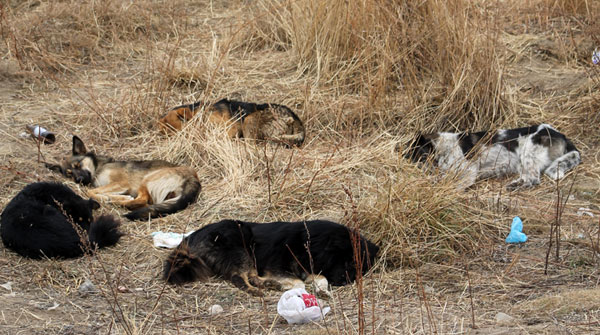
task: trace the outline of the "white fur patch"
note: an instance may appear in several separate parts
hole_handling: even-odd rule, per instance
[[[534,133],[516,138],[518,146],[514,152],[507,149],[501,142],[511,140],[509,130],[498,130],[496,143],[473,148],[477,153],[467,158],[462,152],[459,134],[453,133],[439,133],[437,138],[432,141],[437,165],[442,171],[455,173],[460,180],[459,187],[464,188],[471,186],[478,180],[509,175],[518,173],[519,177],[509,183],[508,188],[512,189],[520,187],[530,187],[540,183],[540,176],[542,172],[554,180],[562,179],[567,172],[581,162],[580,153],[575,150],[567,152],[567,143],[562,138],[552,139],[548,145],[534,143],[532,139],[535,135],[548,129],[556,130],[548,124],[541,124]]]
[[[183,181],[180,175],[175,174],[171,174],[157,179],[153,179],[153,174],[158,173],[162,173],[161,169],[154,172],[149,174],[144,178],[149,181],[147,181],[147,188],[150,195],[153,203],[156,204],[167,202],[175,202],[181,197]],[[167,199],[167,196],[172,193],[175,193],[177,196]]]

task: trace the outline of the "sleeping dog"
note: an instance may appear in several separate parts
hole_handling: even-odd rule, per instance
[[[261,288],[265,287],[280,290],[285,290],[297,285],[299,281],[318,281],[324,276],[331,285],[340,286],[353,282],[359,268],[364,275],[373,265],[379,248],[356,232],[345,226],[333,222],[320,220],[299,222],[283,222],[257,223],[232,220],[225,220],[203,227],[187,237],[180,244],[169,256],[164,267],[164,278],[170,283],[181,284],[198,280],[205,280],[213,276],[230,281],[233,285],[254,295],[261,295]]]
[[[206,104],[201,101],[192,104],[178,106],[172,109],[159,120],[158,124],[163,133],[168,134],[182,129],[185,123],[192,119],[203,107],[209,123],[213,125],[227,126],[227,133],[230,138],[243,138],[257,140],[269,140],[289,146],[301,146],[305,137],[305,131],[303,123],[297,115],[288,107],[281,105],[269,103],[260,104],[223,99],[213,104]]]
[[[564,177],[566,173],[581,162],[580,153],[568,138],[548,124],[543,124],[520,128],[499,130],[493,133],[486,131],[470,133],[451,133],[443,132],[418,135],[404,156],[416,162],[424,162],[430,160],[444,172],[453,171],[461,178],[461,187],[469,187],[478,180],[518,173],[519,177],[508,184],[507,188],[511,190],[535,186],[540,183],[540,176],[542,172],[554,180],[558,180]]]
[[[117,243],[123,234],[119,231],[120,221],[109,215],[103,215],[94,219],[92,211],[100,206],[95,200],[82,198],[64,184],[47,182],[36,182],[28,185],[15,196],[7,205],[0,216],[0,235],[5,246],[26,257],[37,259],[44,257],[55,258],[74,258],[96,249],[111,246]]]

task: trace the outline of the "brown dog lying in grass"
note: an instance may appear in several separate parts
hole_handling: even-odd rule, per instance
[[[174,213],[185,208],[196,200],[201,189],[201,185],[196,173],[191,167],[181,166],[160,160],[136,161],[117,161],[109,157],[97,155],[87,150],[82,140],[73,135],[72,155],[63,158],[60,164],[45,164],[50,169],[61,173],[66,177],[71,178],[78,183],[95,187],[87,192],[93,200],[112,202],[132,210],[124,216],[131,220],[140,220],[162,216]]]
[[[268,140],[292,146],[298,146],[302,145],[305,135],[304,125],[297,115],[286,106],[274,104],[257,104],[223,99],[214,104],[205,106],[208,122],[214,124],[228,127],[228,136],[232,138],[244,138],[258,140]],[[195,116],[204,106],[203,101],[192,104],[175,107],[159,120],[159,126],[164,133],[168,133],[181,130],[186,122]]]

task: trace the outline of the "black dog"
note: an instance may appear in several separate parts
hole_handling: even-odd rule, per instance
[[[93,222],[92,210],[100,207],[96,201],[83,199],[65,185],[59,183],[39,182],[28,185],[10,201],[0,216],[0,234],[5,246],[23,256],[32,258],[51,257],[71,258],[80,256],[87,250],[115,245],[123,234],[118,229],[120,223],[109,215],[100,216]]]
[[[358,268],[364,274],[372,267],[379,247],[347,227],[330,221],[321,221],[256,223],[230,220],[224,220],[204,227],[184,239],[165,262],[164,277],[169,283],[180,284],[197,280],[204,280],[212,276],[216,276],[231,282],[237,287],[253,294],[260,294],[260,287],[266,286],[281,290],[286,288],[285,282],[289,281],[290,277],[305,280],[315,275],[323,276],[334,286],[345,285],[354,281]]]

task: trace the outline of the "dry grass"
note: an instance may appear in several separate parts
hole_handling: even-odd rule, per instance
[[[593,304],[564,313],[559,309],[546,310],[539,297],[578,288],[578,301],[592,296],[598,280],[600,160],[599,100],[600,68],[590,65],[591,52],[600,42],[598,3],[584,0],[478,1],[337,1],[296,0],[286,1],[111,1],[11,1],[0,4],[0,51],[0,131],[7,144],[0,147],[0,205],[4,206],[25,184],[36,180],[61,179],[37,164],[38,148],[30,139],[18,137],[25,124],[40,123],[58,134],[56,145],[40,147],[41,158],[50,160],[69,152],[71,134],[78,134],[95,151],[125,159],[159,158],[195,167],[204,186],[198,202],[182,212],[149,222],[123,224],[128,234],[117,247],[102,251],[97,258],[32,262],[0,248],[0,284],[13,281],[13,292],[0,309],[0,324],[7,332],[151,334],[156,333],[258,333],[347,334],[359,333],[452,334],[471,332],[472,314],[482,333],[501,328],[493,319],[499,310],[517,317],[516,326],[504,330],[546,333],[588,333],[599,323],[598,306]],[[365,278],[363,295],[353,286],[335,289],[331,315],[321,325],[287,326],[276,315],[277,293],[271,292],[259,300],[216,280],[177,288],[168,286],[158,277],[167,252],[152,247],[150,233],[157,230],[185,232],[222,218],[262,221],[324,218],[359,226],[363,233],[383,248],[374,272]],[[514,126],[548,121],[572,138],[583,154],[584,164],[557,186],[546,178],[536,189],[510,193],[503,190],[507,180],[480,182],[473,190],[457,191],[458,180],[419,168],[402,158],[395,146],[404,147],[416,132]],[[213,101],[223,97],[288,105],[305,121],[308,136],[302,149],[288,149],[270,144],[227,139],[221,129],[210,129],[202,118],[193,119],[182,132],[168,138],[158,135],[155,122],[169,107],[202,99]],[[558,193],[570,194],[562,218],[561,255],[550,259],[548,275],[544,275],[544,257]],[[514,215],[522,216],[530,241],[522,247],[508,247],[502,242]],[[83,296],[76,289],[88,277],[101,292]],[[216,302],[224,307],[224,314],[209,317],[207,309]],[[365,323],[358,329],[358,296],[363,300]],[[101,211],[119,215],[124,210],[106,205]],[[582,206],[596,217],[576,214]],[[83,195],[86,188],[69,183]]]

